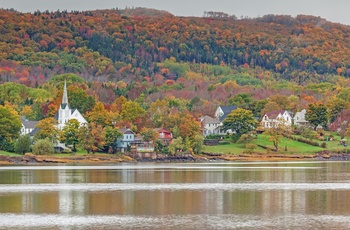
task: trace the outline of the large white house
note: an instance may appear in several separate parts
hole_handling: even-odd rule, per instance
[[[87,123],[87,121],[85,119],[77,109],[71,109],[68,102],[67,89],[66,85],[66,81],[65,80],[64,86],[64,90],[63,95],[62,102],[56,115],[55,114],[55,118],[58,122],[58,127],[61,131],[65,125],[69,120],[74,119],[79,120],[77,121],[81,124]]]
[[[220,122],[218,119],[210,117],[211,116],[206,115],[202,117],[200,117],[201,124],[202,122],[203,131],[203,135],[206,136],[212,134],[220,134],[220,126],[221,128]]]
[[[299,126],[305,126],[309,124],[309,122],[305,120],[306,110],[304,109],[301,111],[296,113],[293,119],[293,121],[294,125]]]
[[[30,134],[28,135],[33,136],[34,134],[33,130],[34,131],[36,126],[38,122],[39,121],[32,121],[26,120],[26,119],[22,117],[22,127],[20,133],[21,135],[25,135]]]
[[[263,128],[275,128],[282,124],[288,127],[289,127],[292,125],[293,117],[293,113],[289,111],[285,110],[277,110],[265,114],[262,119],[261,124]]]

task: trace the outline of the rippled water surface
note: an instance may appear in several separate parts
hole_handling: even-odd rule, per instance
[[[223,163],[193,164],[123,164],[103,166],[6,166],[0,167],[0,229],[350,229],[350,162],[280,162],[278,163]]]

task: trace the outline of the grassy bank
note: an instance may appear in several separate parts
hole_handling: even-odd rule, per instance
[[[12,153],[0,150],[0,155],[9,156],[22,156],[20,154]]]
[[[67,153],[60,153],[54,154],[51,156],[60,157],[65,157],[73,155],[76,156],[84,156],[89,154],[87,154],[86,150],[80,149],[78,147],[77,152]],[[0,150],[0,155],[9,156],[24,156],[21,154],[13,153]],[[102,153],[96,152],[95,155],[98,155],[105,154],[107,153]],[[93,155],[94,154],[90,154],[88,155]]]
[[[283,138],[279,146],[279,153],[294,154],[313,154],[319,151],[325,150],[324,148],[312,146],[307,144],[296,141],[287,138]],[[227,145],[207,146],[204,147],[204,152],[220,153],[229,154],[227,153],[234,154],[240,154],[247,151],[245,144],[239,143],[232,143]],[[271,149],[274,149],[272,142],[268,141],[268,136],[264,135],[258,135],[256,139],[254,139],[251,143],[258,145],[262,145],[267,147]],[[260,153],[267,153],[267,150],[260,147],[257,147],[253,152]]]
[[[350,152],[350,146],[346,147],[340,144],[340,137],[336,137],[331,141],[326,142],[327,148],[318,147],[303,143],[290,139],[283,137],[279,145],[279,149],[278,154],[289,154],[298,155],[296,154],[305,155],[311,155],[324,150],[328,150],[333,153],[339,153]],[[243,153],[247,153],[248,151],[244,144],[240,143],[231,143],[224,145],[208,146],[204,146],[203,152],[220,153],[238,155]],[[264,135],[257,135],[257,138],[252,141],[253,144],[265,146],[271,149],[274,149],[273,143],[268,140],[268,136]],[[93,154],[89,154],[84,150],[78,147],[77,152],[71,153],[61,153],[52,155],[52,156],[65,158],[72,155],[77,156],[90,156]],[[257,148],[253,150],[254,153],[267,154],[273,154],[276,152],[272,152],[265,149],[257,146]],[[2,151],[0,149],[0,155],[9,156],[22,156],[19,154]],[[106,153],[100,153],[98,152],[94,155],[106,155]],[[320,145],[323,141],[318,141]],[[116,154],[115,156],[120,156],[120,154]]]

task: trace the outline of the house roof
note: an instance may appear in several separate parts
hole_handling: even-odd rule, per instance
[[[294,113],[288,110],[286,110],[289,114],[292,118],[294,115]]]
[[[228,114],[232,112],[232,111],[237,109],[239,107],[235,106],[220,106],[220,107],[224,114],[220,117],[219,116],[219,121],[221,122],[226,118]]]
[[[34,130],[28,134],[31,136],[34,136],[36,133],[40,131],[40,129],[38,128],[34,128]]]
[[[231,112],[233,110],[235,110],[239,107],[235,106],[220,106],[220,107],[225,114],[227,114]]]
[[[203,124],[219,124],[220,122],[218,119],[211,117],[207,115],[206,115],[202,117],[200,117],[200,121],[201,120]]]
[[[32,129],[34,129],[36,126],[38,122],[39,121],[28,121],[24,120],[26,121],[22,121],[22,125],[23,124],[25,128]]]
[[[271,111],[271,112],[264,114],[266,115],[271,119],[276,119],[279,114],[283,115],[286,111],[291,117],[293,117],[293,113],[287,110],[274,110],[276,111]]]
[[[301,111],[296,113],[294,117],[295,122],[307,122],[305,118],[306,110],[304,109]]]
[[[154,128],[153,130],[159,133],[163,132],[163,133],[167,132],[165,133],[171,133],[171,132],[163,128]]]
[[[271,119],[276,119],[279,114],[282,114],[286,111],[284,110],[274,110],[276,111],[272,111],[265,114],[267,116]]]
[[[117,130],[123,134],[134,134],[134,133],[131,129],[127,128],[119,128],[121,129]]]

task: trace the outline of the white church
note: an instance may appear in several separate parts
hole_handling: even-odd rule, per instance
[[[64,91],[63,95],[62,102],[57,113],[54,118],[58,121],[58,126],[57,124],[58,129],[62,130],[66,123],[67,122],[72,119],[76,119],[81,124],[88,123],[85,119],[77,109],[71,109],[68,102],[67,89],[66,85],[66,81],[65,80],[64,87]],[[24,135],[29,134],[32,138],[38,130],[36,127],[38,121],[29,121],[24,117],[22,117],[22,127],[20,133],[22,135]]]
[[[68,102],[67,89],[66,85],[66,81],[65,80],[64,86],[64,90],[63,95],[62,102],[56,115],[55,114],[55,118],[58,122],[58,129],[62,130],[67,122],[72,119],[77,119],[80,124],[87,123],[87,122],[85,119],[77,109],[71,109]]]

